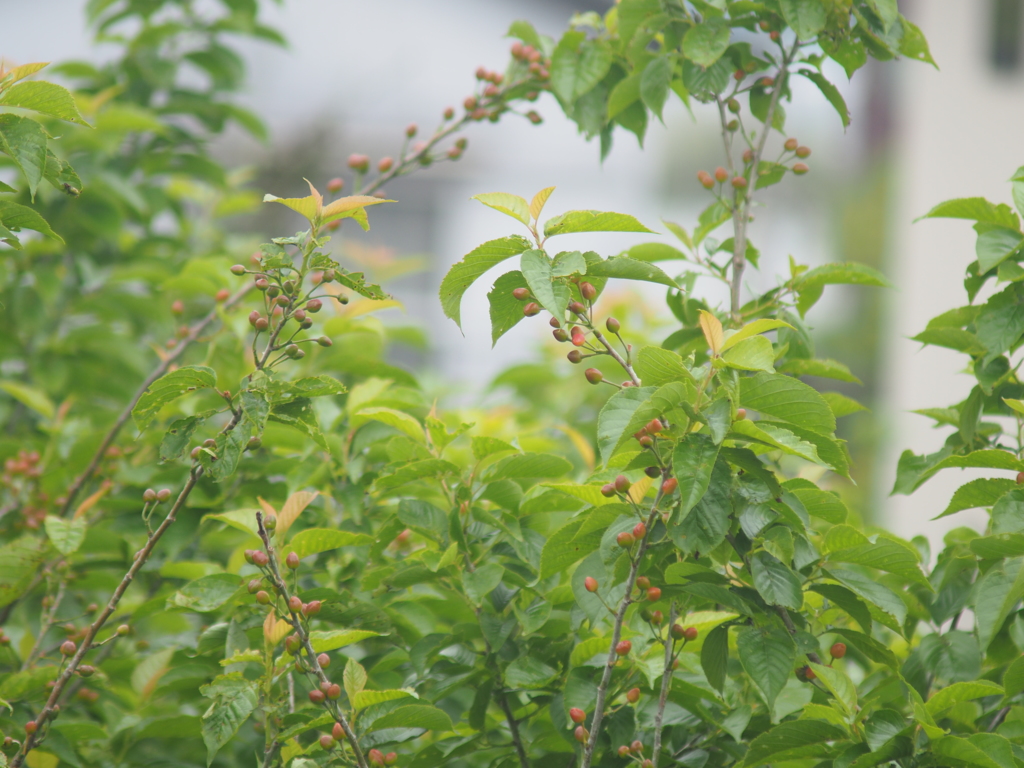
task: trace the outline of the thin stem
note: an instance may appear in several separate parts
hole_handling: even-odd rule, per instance
[[[45,637],[55,622],[55,617],[64,596],[66,583],[62,577],[58,584],[57,592],[41,620],[39,633],[33,646],[21,669],[26,670],[32,667],[41,655]]]
[[[509,726],[513,743],[515,747],[521,768],[530,768],[527,754],[518,729],[518,724],[508,703],[505,690],[500,687],[496,694],[498,702],[506,716],[506,720]]]
[[[626,583],[626,590],[614,619],[613,630],[608,656],[598,689],[590,736],[584,745],[583,758],[580,768],[590,768],[604,713],[603,711],[612,672],[617,660],[616,646],[619,642],[625,614],[632,601],[632,593],[641,563],[647,548],[652,529],[658,513],[658,506],[664,494],[660,486],[646,524],[647,532],[642,539],[635,558],[633,559]]]
[[[988,732],[994,732],[1002,723],[1011,709],[1011,706],[1005,706],[999,710],[989,725],[987,729]]]
[[[653,768],[657,768],[659,758],[661,750],[662,734],[662,725],[668,694],[672,684],[673,668],[674,659],[673,655],[674,643],[671,633],[671,629],[677,616],[675,602],[673,599],[670,609],[667,635],[664,642],[665,648],[665,668],[662,676],[658,706],[655,717],[653,755],[652,753]]]
[[[125,575],[102,612],[90,626],[78,649],[58,677],[46,703],[36,718],[38,730],[26,736],[19,751],[10,762],[10,768],[21,768],[28,754],[45,735],[47,724],[59,714],[57,702],[65,688],[71,680],[86,655],[92,648],[96,636],[116,609],[125,592],[147,561],[160,538],[175,521],[177,513],[183,506],[203,471],[201,466],[195,465],[190,473],[189,478],[161,525],[150,535],[145,546],[136,554],[134,562]]]
[[[620,354],[595,326],[593,332],[594,338],[598,340],[605,348],[607,353],[626,371],[635,387],[641,387],[641,381],[635,372],[630,361],[623,358]]]

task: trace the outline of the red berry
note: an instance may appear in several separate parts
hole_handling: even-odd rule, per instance
[[[804,175],[809,171],[809,167],[804,163],[796,163],[792,168],[793,173],[797,175]]]
[[[619,546],[624,548],[628,548],[634,543],[634,539],[631,533],[627,531],[623,531],[617,535],[616,540]]]
[[[75,654],[77,650],[77,644],[70,640],[68,640],[61,644],[60,649],[61,654],[65,656],[71,656]]]
[[[772,87],[774,84],[774,80],[770,77],[762,77],[759,82],[764,87]]]
[[[698,636],[699,632],[697,628],[692,626],[684,628],[683,636],[686,640],[691,641],[695,640]]]
[[[647,589],[651,586],[649,577],[644,576],[639,576],[636,580],[636,584],[638,588],[643,589]]]
[[[595,385],[599,383],[603,380],[603,374],[598,370],[594,368],[590,368],[585,370],[585,376],[588,382]]]
[[[331,659],[329,655],[325,653],[320,653],[317,657],[318,664],[321,668],[325,668],[330,665]]]
[[[647,533],[646,525],[642,522],[638,522],[634,527],[632,531],[632,535],[635,540],[639,540],[644,538]]]
[[[256,550],[253,554],[253,560],[254,564],[261,567],[265,567],[269,562],[269,557],[264,551],[260,550]]]
[[[621,493],[625,493],[631,488],[631,484],[628,478],[623,475],[618,475],[614,481],[614,485],[617,491]]]
[[[738,408],[736,414],[736,420],[740,421],[746,419],[747,414],[745,408]]]
[[[627,757],[630,753],[630,749],[628,745],[620,745],[617,750],[619,757]]]
[[[629,654],[632,646],[630,640],[621,640],[615,647],[615,653],[620,656],[625,656]]]
[[[830,652],[832,657],[835,659],[840,659],[846,656],[847,646],[841,642],[837,642],[831,646]]]
[[[336,700],[340,698],[341,692],[341,688],[338,684],[334,683],[329,686],[326,692],[326,697],[332,700]]]
[[[371,749],[368,753],[368,757],[370,764],[379,768],[379,767],[384,765],[384,755],[378,749]]]
[[[580,743],[584,743],[588,741],[589,737],[589,733],[587,729],[582,725],[578,725],[574,732],[574,738]]]
[[[745,188],[747,185],[747,181],[745,177],[741,176],[737,176],[732,179],[731,183],[734,188],[739,189]]]
[[[296,552],[293,551],[288,554],[286,558],[286,564],[288,568],[293,569],[297,569],[299,566],[299,558]]]
[[[296,595],[292,595],[288,601],[288,606],[291,611],[295,612],[299,612],[302,610],[303,604],[300,598]]]
[[[25,725],[25,732],[30,735],[36,733],[38,729],[38,725],[36,721],[28,721]]]
[[[644,748],[643,744],[638,740],[636,740],[631,743],[630,747],[632,752],[637,753],[642,753]]]
[[[723,167],[720,166],[715,169],[714,175],[715,179],[719,182],[725,182],[729,177],[728,171]]]
[[[685,628],[681,625],[677,623],[672,625],[670,629],[670,633],[672,637],[677,640],[684,638],[685,632]]]
[[[599,586],[598,582],[594,577],[588,576],[585,580],[584,584],[587,591],[593,593],[597,592]]]
[[[809,681],[816,679],[816,674],[812,668],[808,666],[803,667],[805,679]]]
[[[654,602],[660,600],[662,592],[660,588],[656,587],[650,587],[647,591],[647,600]]]
[[[662,484],[661,488],[663,495],[668,495],[675,491],[678,485],[678,482],[676,478],[667,478]]]
[[[653,446],[654,442],[653,438],[647,435],[644,435],[637,439],[640,445],[645,448],[649,448]],[[657,471],[657,468],[654,469]]]
[[[523,311],[524,316],[529,317],[535,316],[540,313],[541,309],[539,305],[535,302],[530,302],[524,306]]]
[[[324,734],[320,736],[319,742],[322,749],[327,750],[331,750],[335,745],[335,740],[332,735],[328,734]]]
[[[808,157],[811,153],[811,149],[805,146],[801,146],[796,148],[795,152],[796,156],[802,159]]]
[[[702,186],[708,189],[714,188],[715,182],[713,177],[705,171],[699,171],[698,174],[698,179]]]
[[[351,154],[348,159],[348,167],[360,173],[365,173],[369,166],[369,157],[363,154]]]
[[[572,342],[574,346],[579,347],[586,345],[586,336],[581,332],[576,334],[572,335]],[[559,329],[564,335],[565,331],[563,329]]]
[[[378,161],[377,169],[381,173],[386,173],[391,170],[394,164],[394,160],[390,157],[385,157]]]
[[[344,180],[336,177],[331,179],[327,184],[327,188],[329,192],[334,193],[340,192],[344,186]]]
[[[309,692],[308,696],[311,702],[315,704],[322,704],[326,697],[323,691],[317,689]]]
[[[661,624],[663,620],[663,615],[661,611],[652,611],[650,622],[657,626]]]
[[[627,702],[631,703],[636,703],[640,696],[640,688],[635,687],[631,689],[626,693]]]
[[[183,301],[179,300],[175,300],[171,306],[171,310],[173,314],[179,315],[183,314],[185,309]]]
[[[303,605],[302,608],[304,615],[309,616],[314,616],[320,612],[322,605],[321,601],[317,600],[313,600],[308,603]]]
[[[788,151],[794,151],[798,148],[799,144],[797,139],[791,137],[786,140],[784,144],[784,149]]]
[[[332,735],[335,739],[340,741],[344,736],[344,730],[341,724],[337,722],[335,722],[332,728]]]
[[[586,713],[582,709],[578,708],[571,708],[569,711],[570,718],[573,722],[577,724],[583,724],[586,718]]]
[[[610,498],[616,495],[615,489],[613,485],[609,483],[602,486],[601,490],[601,494],[607,498]]]
[[[613,317],[609,317],[606,321],[606,327],[609,332],[614,333],[618,333],[620,329],[620,324],[618,320]]]
[[[219,303],[225,302],[230,296],[230,292],[226,289],[220,289],[215,295],[215,301]]]
[[[385,765],[390,766],[395,764],[398,760],[398,756],[396,752],[389,752],[384,756]]]
[[[588,301],[593,301],[597,296],[597,289],[590,282],[582,282],[580,285],[580,292],[583,298]]]
[[[659,419],[655,418],[648,423],[645,428],[648,434],[655,435],[662,431],[663,427],[662,423]]]

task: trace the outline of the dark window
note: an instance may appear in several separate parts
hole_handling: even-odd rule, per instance
[[[1024,21],[1024,0],[991,0],[990,60],[995,69],[1001,71],[1012,71],[1018,69],[1021,60],[1022,34],[1022,21]]]

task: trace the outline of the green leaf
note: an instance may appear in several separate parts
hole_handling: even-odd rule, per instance
[[[1004,695],[1005,699],[1009,699],[1024,690],[1024,655],[1014,660],[1009,666],[1003,676]]]
[[[808,41],[814,38],[824,29],[827,19],[826,10],[821,0],[779,0],[779,5],[786,23],[791,27],[801,41]]]
[[[439,292],[443,310],[446,316],[455,321],[461,328],[460,309],[462,297],[467,289],[480,277],[491,268],[504,261],[529,249],[531,245],[529,241],[521,236],[515,235],[486,242],[469,253],[459,262],[452,266],[442,281]]]
[[[917,220],[928,218],[960,218],[1019,230],[1019,220],[1015,213],[1005,204],[997,205],[979,197],[949,200],[937,205]]]
[[[59,242],[64,243],[63,239],[52,230],[46,220],[30,207],[14,203],[7,200],[0,200],[0,222],[6,230],[30,229]]]
[[[828,753],[827,742],[844,740],[847,736],[845,730],[838,726],[821,720],[808,719],[785,722],[758,736],[751,742],[742,764],[743,768],[805,758],[825,757]]]
[[[927,40],[919,28],[904,17],[900,17],[900,22],[903,29],[903,35],[900,41],[900,53],[910,58],[930,64],[938,69],[937,65],[931,55]]]
[[[218,751],[232,739],[257,706],[257,682],[245,680],[239,673],[217,676],[210,684],[200,687],[200,693],[214,701],[202,717],[202,729],[203,739],[207,749],[207,766],[211,765]]]
[[[544,233],[545,237],[563,234],[594,232],[633,232],[654,233],[633,217],[626,214],[588,210],[578,210],[567,212],[548,220],[544,226]],[[588,269],[588,274],[592,274]]]
[[[465,570],[462,575],[463,587],[468,598],[474,605],[479,606],[485,597],[498,586],[504,575],[504,568],[496,563],[488,563],[473,571]]]
[[[290,402],[274,405],[267,418],[271,420],[291,426],[306,434],[321,448],[325,451],[329,451],[330,447],[320,428],[319,422],[311,400],[307,398],[300,398]]]
[[[768,706],[771,707],[792,673],[796,658],[796,647],[787,630],[774,627],[761,628],[746,626],[737,630],[737,644],[738,656],[745,671],[760,691]],[[751,752],[755,748],[756,740],[751,746]],[[750,764],[750,753],[745,764]]]
[[[844,569],[833,568],[825,573],[840,583],[868,603],[876,607],[879,611],[892,617],[896,625],[902,626],[906,619],[906,606],[902,599],[887,587],[868,577],[856,572]]]
[[[732,423],[732,434],[781,450],[786,453],[797,456],[813,463],[825,466],[829,466],[819,457],[816,446],[799,438],[795,433],[783,427],[763,422],[754,423],[748,419]]]
[[[599,84],[610,69],[613,60],[610,48],[606,42],[598,40],[588,40],[585,33],[573,29],[564,34],[551,56],[550,80],[552,91],[564,106],[569,107]]]
[[[222,606],[238,592],[241,585],[240,576],[233,574],[218,573],[209,575],[188,583],[169,598],[168,604],[201,613],[208,613],[214,611]]]
[[[553,277],[563,277],[586,274],[587,268],[587,263],[581,252],[577,251],[563,252],[556,255],[552,262],[551,273]]]
[[[0,382],[0,389],[27,407],[49,420],[53,420],[56,410],[54,404],[43,390],[18,381],[4,380]]]
[[[319,653],[333,651],[362,641],[370,638],[383,636],[379,633],[368,630],[349,629],[345,630],[313,631],[309,633],[310,642],[315,652]]]
[[[540,688],[545,686],[557,676],[558,671],[537,659],[529,656],[522,656],[509,664],[505,671],[505,684],[513,688],[522,689]]]
[[[530,215],[527,201],[522,197],[506,193],[485,193],[476,195],[471,198],[478,201],[491,208],[518,220],[529,227]]]
[[[790,491],[803,505],[809,515],[825,520],[834,525],[844,523],[848,515],[848,511],[844,503],[836,494],[815,488],[795,488]]]
[[[597,436],[602,462],[607,463],[630,423],[635,411],[656,391],[654,387],[631,387],[621,389],[610,397],[599,413]]]
[[[842,95],[837,87],[829,81],[819,72],[812,70],[797,70],[799,74],[812,81],[818,88],[839,115],[844,128],[849,127],[850,121],[850,112]]]
[[[387,407],[366,407],[361,409],[354,415],[351,426],[354,430],[370,420],[381,422],[400,431],[419,443],[426,443],[426,434],[421,424],[410,414]]]
[[[831,552],[827,555],[831,563],[849,563],[892,573],[910,582],[915,583],[931,591],[931,585],[921,570],[919,564],[920,560],[917,551],[909,546],[905,546],[879,535],[875,542]]]
[[[728,659],[728,625],[720,625],[709,632],[702,645],[700,655],[701,665],[708,683],[721,693],[724,688]]]
[[[1011,743],[1004,737],[997,734],[979,733],[966,738],[955,736],[944,736],[931,741],[931,750],[939,764],[953,766],[957,768],[1015,768],[1017,764]]]
[[[751,337],[783,327],[793,329],[790,324],[780,320],[766,319],[760,319],[748,323],[738,330],[726,337],[724,342],[721,347],[721,351],[725,351],[736,345],[740,342]]]
[[[712,66],[724,53],[729,45],[731,29],[722,17],[711,16],[706,18],[703,22],[690,27],[683,37],[682,46],[683,53],[689,60],[702,67],[706,68]]]
[[[161,442],[159,450],[160,460],[164,462],[175,460],[180,457],[191,444],[194,433],[211,416],[217,411],[207,411],[202,413],[175,420],[168,428]]]
[[[300,559],[319,553],[336,549],[342,547],[371,545],[374,541],[373,537],[366,534],[334,529],[310,528],[301,531],[294,536],[282,555],[286,556],[290,552],[295,552]]]
[[[496,345],[497,340],[524,319],[523,310],[524,303],[514,297],[512,292],[517,288],[524,288],[529,287],[521,271],[516,270],[505,274],[496,279],[491,290],[487,295],[492,329],[492,347]]]
[[[762,336],[755,336],[744,339],[724,352],[723,359],[727,366],[735,369],[751,371],[763,371],[769,373],[776,373],[773,366],[775,355],[772,343],[766,338]]]
[[[824,286],[830,284],[848,284],[881,287],[892,287],[890,282],[877,270],[857,262],[843,262],[826,264],[810,270],[797,279],[795,286],[798,294],[797,308],[802,317],[821,296]]]
[[[577,644],[573,649],[570,655],[569,664],[570,668],[578,667],[599,654],[606,658],[609,651],[609,642],[607,638],[601,637],[592,637]]]
[[[1018,230],[1000,227],[981,232],[978,236],[976,243],[976,253],[978,260],[978,275],[984,275],[1019,250],[1024,238]]]
[[[509,456],[495,463],[488,471],[487,482],[504,479],[545,478],[558,478],[572,471],[572,464],[564,458],[553,454],[531,453]]]
[[[982,478],[968,482],[957,489],[945,510],[933,519],[945,517],[967,509],[992,506],[1004,495],[1017,487],[1016,481],[1005,478]]]
[[[391,701],[399,700],[407,698],[415,698],[415,695],[409,691],[398,689],[392,689],[390,690],[361,690],[351,697],[352,706],[356,709],[361,709]]]
[[[599,548],[604,530],[595,530],[580,538],[575,538],[585,520],[576,518],[554,532],[547,540],[542,550],[540,568],[540,578],[543,580],[561,572]]]
[[[422,704],[401,707],[375,720],[368,730],[374,731],[392,728],[421,728],[432,731],[445,732],[453,730],[451,719],[444,711],[433,706]]]
[[[789,567],[767,552],[761,551],[751,555],[750,564],[754,586],[768,605],[779,605],[798,611],[803,606],[803,595],[800,579]]]
[[[301,398],[311,398],[338,395],[344,394],[347,390],[341,382],[329,375],[311,376],[292,381],[272,380],[267,379],[254,385],[250,392],[265,393],[267,400],[273,405],[291,402]],[[261,413],[263,406],[258,401],[252,400],[247,402],[243,393],[243,408],[247,410],[255,421],[265,418],[265,414],[258,415],[252,408],[257,408]]]
[[[61,86],[43,81],[20,82],[0,93],[0,105],[27,109],[63,120],[85,126],[90,127],[79,112],[71,92]]]
[[[524,252],[521,257],[520,266],[521,271],[533,295],[543,308],[555,317],[560,319],[564,318],[570,295],[563,283],[552,283],[552,266],[550,258],[542,250],[532,249]]]
[[[707,489],[703,496],[687,514],[674,516],[674,524],[670,524],[669,533],[676,546],[687,553],[709,553],[723,542],[729,525],[732,506],[729,493],[732,476],[728,464],[720,457],[715,463]]]
[[[808,385],[789,376],[762,372],[751,377],[741,378],[740,405],[747,408],[825,435],[833,434],[836,426],[835,419],[828,405],[818,392]]]
[[[693,376],[686,368],[681,357],[677,353],[654,346],[644,346],[636,353],[634,367],[638,375],[647,386],[659,386],[676,381],[693,382]]]
[[[801,376],[812,376],[828,378],[851,383],[862,384],[860,380],[852,374],[846,365],[830,359],[790,359],[778,366],[779,372]]]
[[[810,667],[837,701],[845,708],[846,712],[852,714],[856,711],[858,697],[856,687],[847,675],[841,670],[828,666],[811,662]]]
[[[833,628],[829,630],[840,636],[871,660],[890,667],[893,671],[898,671],[901,663],[894,653],[885,645],[867,634],[850,629],[842,628]]]
[[[607,116],[610,121],[640,99],[640,87],[642,73],[633,73],[618,82],[613,88],[608,98],[607,111]]]
[[[24,174],[29,185],[30,196],[33,201],[37,188],[43,176],[47,160],[47,136],[41,125],[31,119],[11,114],[0,114],[0,150],[11,157]]]
[[[973,594],[973,603],[975,614],[975,624],[980,647],[984,653],[1015,606],[1024,596],[1024,570],[1021,566],[1024,558],[1014,558],[1003,561],[991,568],[976,583]]]
[[[1003,687],[987,680],[980,679],[975,681],[954,683],[938,690],[925,704],[928,713],[933,717],[938,718],[944,712],[954,705],[964,701],[969,701],[989,696],[1002,696],[1004,692]]]
[[[653,58],[644,68],[640,79],[639,94],[644,104],[661,120],[664,106],[667,99],[673,71],[673,62],[666,54]],[[610,107],[611,99],[609,99],[609,117],[611,111]]]
[[[215,388],[216,384],[216,376],[212,368],[201,366],[183,366],[176,370],[165,374],[150,385],[132,410],[132,417],[140,432],[146,430],[163,406],[197,389]]]
[[[673,455],[673,476],[677,478],[680,497],[679,517],[684,517],[703,498],[708,489],[720,449],[707,434],[691,433],[677,443]]]
[[[359,693],[364,690],[368,677],[365,668],[353,658],[349,657],[343,672],[343,687],[350,701],[353,701],[355,696]]]
[[[86,534],[86,520],[82,518],[74,518],[69,521],[54,515],[47,515],[44,521],[44,529],[55,549],[63,555],[67,556],[78,550],[83,542]]]
[[[962,455],[942,456],[938,462],[929,462],[906,492],[914,490],[939,471],[948,468],[983,468],[1009,470],[1016,472],[1024,471],[1024,463],[1008,451],[997,449],[985,449]]]
[[[821,396],[825,400],[833,414],[838,419],[862,411],[868,410],[864,405],[856,401],[837,392],[820,392]]]
[[[437,459],[426,459],[408,464],[399,468],[391,474],[382,476],[375,481],[376,487],[380,490],[390,490],[411,482],[422,479],[436,477],[460,471],[458,466],[445,460]]]
[[[626,256],[614,256],[604,260],[598,259],[588,259],[588,267],[587,272],[589,276],[653,282],[675,288],[679,288],[674,280],[656,266],[647,262],[639,261]]]

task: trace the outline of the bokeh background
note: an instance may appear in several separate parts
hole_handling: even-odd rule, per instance
[[[763,254],[760,272],[747,273],[751,288],[764,288],[788,271],[788,255],[811,264],[853,259],[882,269],[897,287],[890,290],[832,288],[808,318],[818,337],[819,355],[845,360],[864,384],[846,391],[871,409],[846,418],[840,434],[850,441],[857,484],[842,491],[865,519],[908,537],[924,531],[935,543],[955,525],[983,525],[984,512],[929,522],[970,474],[944,473],[910,497],[890,497],[897,458],[906,447],[920,453],[937,450],[943,436],[912,410],[963,399],[971,387],[956,354],[910,341],[934,314],[966,302],[960,278],[974,255],[974,233],[965,221],[912,222],[942,199],[977,195],[1009,202],[1008,177],[1024,158],[1020,129],[1024,122],[1024,0],[900,0],[901,11],[924,31],[940,71],[915,62],[871,63],[848,82],[840,70],[830,73],[850,105],[854,122],[845,132],[832,108],[808,82],[788,111],[787,132],[812,148],[810,175],[773,187],[762,199],[766,210],[752,226],[751,237]],[[548,95],[537,102],[544,124],[509,118],[468,129],[469,150],[463,159],[396,182],[385,191],[401,204],[375,209],[369,234],[343,229],[352,250],[371,262],[415,256],[423,268],[390,286],[407,313],[394,321],[421,327],[430,345],[401,361],[419,368],[453,402],[479,402],[500,396],[489,385],[509,364],[539,358],[551,342],[546,325],[523,323],[492,348],[487,323],[466,323],[464,336],[441,312],[435,291],[448,267],[481,242],[507,234],[508,220],[468,199],[479,192],[508,191],[528,197],[543,186],[558,186],[547,211],[587,208],[628,212],[669,238],[661,219],[691,225],[707,201],[694,175],[718,164],[717,118],[698,103],[690,114],[677,99],[666,109],[664,125],[651,125],[642,152],[634,137],[619,131],[611,154],[602,164],[597,143],[586,143]],[[502,68],[507,60],[509,23],[529,18],[543,34],[558,35],[574,12],[608,9],[600,0],[288,0],[264,7],[265,21],[289,38],[287,49],[249,42],[242,47],[250,71],[242,102],[266,120],[271,136],[265,144],[232,130],[219,140],[214,152],[231,166],[251,169],[254,187],[283,196],[304,195],[303,176],[320,185],[344,172],[347,155],[360,151],[375,159],[397,153],[408,122],[432,131],[446,105],[458,107],[473,88],[476,67]],[[13,62],[105,58],[106,48],[94,42],[85,22],[85,0],[0,0],[0,55]],[[654,237],[576,234],[572,247],[612,254]],[[270,235],[296,226],[283,209],[235,224]],[[462,317],[486,317],[485,280],[466,296]],[[633,295],[638,306],[659,295],[655,289]],[[702,286],[714,298],[717,286]]]

